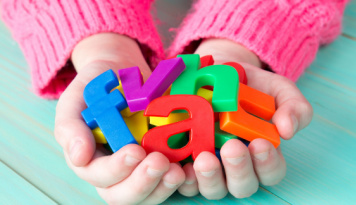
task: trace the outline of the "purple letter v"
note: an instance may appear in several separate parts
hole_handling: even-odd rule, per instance
[[[160,62],[146,82],[143,84],[142,76],[138,67],[134,67],[123,69],[118,71],[123,89],[125,94],[126,100],[131,112],[139,111],[144,110],[151,101],[156,98],[162,96],[162,95],[183,71],[185,69],[185,65],[182,58],[174,58],[172,59],[164,60]]]

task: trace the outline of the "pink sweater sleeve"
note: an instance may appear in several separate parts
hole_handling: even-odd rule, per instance
[[[262,61],[269,65],[273,71],[290,79],[296,81],[307,67],[311,64],[316,55],[319,45],[331,42],[340,33],[342,16],[347,0],[233,0],[218,0],[212,1],[200,0],[194,4],[193,12],[187,16],[182,25],[175,40],[171,46],[170,55],[174,55],[188,50],[194,41],[206,38],[226,38],[240,43],[257,54]]]
[[[32,74],[32,81],[35,92],[41,96],[47,98],[58,98],[76,74],[69,60],[72,51],[74,47],[81,39],[94,34],[102,32],[113,32],[130,36],[138,41],[146,55],[153,64],[164,57],[163,48],[158,34],[155,29],[154,24],[149,12],[152,0],[44,0],[1,0],[2,18],[12,31],[14,37],[18,42],[31,68]]]

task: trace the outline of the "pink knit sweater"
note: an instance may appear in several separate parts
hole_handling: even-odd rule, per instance
[[[331,42],[340,32],[342,15],[347,0],[200,0],[194,3],[194,9],[185,19],[170,49],[170,56],[183,52],[190,43],[203,38],[215,37],[226,38],[240,43],[256,53],[262,61],[269,65],[277,73],[283,75],[295,81],[312,62],[317,52],[319,45]],[[12,31],[14,37],[18,42],[32,70],[32,81],[36,93],[46,98],[58,98],[73,78],[75,76],[75,72],[69,60],[73,48],[82,39],[93,34],[103,32],[113,32],[127,35],[135,39],[150,50],[147,54],[153,63],[164,58],[163,48],[149,11],[152,0],[18,0],[1,0],[2,18]]]

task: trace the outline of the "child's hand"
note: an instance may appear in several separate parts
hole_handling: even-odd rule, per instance
[[[226,181],[224,178],[224,173],[219,161],[213,154],[206,152],[199,155],[193,165],[187,163],[183,168],[186,174],[186,181],[179,189],[180,193],[187,196],[192,196],[200,192],[204,196],[209,199],[218,199],[222,198],[229,192],[234,196],[238,198],[248,197],[257,191],[260,182],[265,185],[274,185],[280,182],[284,178],[286,171],[286,165],[282,154],[280,148],[275,149],[271,143],[263,139],[256,139],[249,144],[248,149],[240,140],[230,140],[221,148],[221,155],[226,177]],[[196,52],[202,56],[207,55],[213,55],[216,64],[221,64],[227,62],[238,62],[245,68],[249,86],[261,91],[274,97],[276,101],[276,111],[273,117],[272,122],[276,125],[282,139],[290,139],[300,130],[307,126],[311,120],[313,111],[311,106],[293,82],[284,77],[265,70],[261,69],[261,63],[256,55],[242,46],[231,41],[222,39],[210,39],[202,42]]]
[[[157,204],[162,202],[172,194],[185,180],[185,175],[183,170],[178,164],[170,163],[166,157],[159,153],[152,153],[146,156],[144,149],[137,145],[127,145],[114,154],[106,156],[104,149],[96,144],[91,131],[82,118],[81,113],[86,107],[83,97],[83,92],[85,87],[90,81],[103,72],[111,68],[114,70],[135,66],[139,66],[146,80],[152,71],[146,63],[136,42],[130,38],[120,35],[107,33],[105,34],[97,34],[81,41],[75,48],[72,54],[72,61],[78,73],[78,74],[59,99],[56,111],[55,128],[55,137],[64,150],[64,154],[69,167],[81,178],[87,181],[96,187],[98,192],[108,204],[136,204],[140,203],[149,204]]]

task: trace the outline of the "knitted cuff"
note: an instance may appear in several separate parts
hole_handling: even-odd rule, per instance
[[[79,41],[91,35],[104,32],[112,32],[126,35],[137,40],[143,48],[144,55],[149,56],[150,62],[154,64],[164,57],[163,47],[149,12],[151,0],[114,0],[44,1],[40,0],[34,1],[24,0],[20,1],[2,0],[2,16],[4,20],[13,32],[13,36],[19,43],[32,70],[32,82],[36,93],[45,98],[58,98],[76,74],[71,63],[68,63],[73,49]]]
[[[318,0],[304,1],[280,1],[258,0],[229,0],[206,1],[200,0],[194,6],[193,12],[185,19],[170,49],[170,56],[187,51],[193,45],[195,41],[206,38],[224,38],[232,40],[243,45],[252,51],[275,72],[292,80],[296,81],[303,72],[307,66],[309,66],[315,57],[320,43],[329,42],[339,34],[343,10],[347,1],[330,1],[330,3],[322,3]]]

